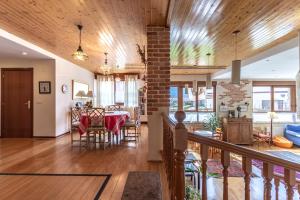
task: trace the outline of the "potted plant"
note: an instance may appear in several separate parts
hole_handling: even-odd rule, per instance
[[[205,120],[204,118],[203,125],[205,129],[209,130],[214,133],[215,131],[216,133],[216,129],[220,127],[220,121],[218,117],[217,117],[215,113],[211,113]]]

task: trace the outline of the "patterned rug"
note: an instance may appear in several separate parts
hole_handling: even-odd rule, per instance
[[[207,163],[208,168],[208,172],[209,174],[213,174],[214,177],[222,177],[223,175],[222,173],[223,169],[222,164],[220,160],[208,160]],[[241,163],[238,161],[232,160],[234,161],[230,161],[230,165],[228,169],[229,175],[227,176],[232,177],[242,177],[244,176],[244,172],[243,172]],[[257,177],[258,176],[254,174],[250,175],[253,177]]]
[[[286,151],[266,151],[269,153],[277,157],[288,160],[290,161],[299,163],[300,159],[300,156],[294,153]],[[275,165],[273,168],[273,173],[283,176],[284,176],[284,168],[280,166]],[[252,160],[252,164],[261,170],[263,169],[263,162],[258,160]],[[300,172],[296,172],[296,178],[300,180]]]

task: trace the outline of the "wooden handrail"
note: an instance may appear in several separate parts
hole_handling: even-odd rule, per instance
[[[252,160],[254,159],[262,162],[262,177],[264,181],[264,199],[272,199],[272,188],[274,182],[275,188],[276,199],[278,199],[279,191],[279,179],[284,180],[287,199],[292,200],[294,195],[295,187],[293,187],[297,184],[298,193],[300,193],[300,180],[296,180],[296,171],[300,171],[300,164],[289,161],[272,155],[226,142],[188,132],[183,123],[186,114],[182,111],[176,111],[175,116],[176,122],[166,114],[162,114],[163,128],[163,146],[162,155],[168,180],[171,200],[183,200],[185,197],[185,180],[184,175],[185,171],[184,167],[185,153],[187,149],[187,141],[192,141],[200,144],[202,185],[202,200],[207,200],[208,196],[207,189],[207,164],[209,152],[212,147],[221,150],[221,159],[223,178],[223,199],[228,200],[229,198],[228,186],[229,184],[228,180],[230,163],[230,154],[233,153],[242,156],[242,169],[244,173],[244,189],[245,191],[243,199],[250,200],[251,196],[250,188],[252,168]],[[284,168],[284,175],[277,174],[273,172],[274,166],[275,164]]]
[[[184,171],[185,152],[187,148],[187,131],[182,121],[185,119],[185,112],[177,111],[175,115],[177,122],[176,123],[164,113],[162,114],[163,124],[163,146],[162,155],[165,166],[167,176],[169,185],[171,200],[181,200],[185,199],[185,178]]]
[[[207,137],[199,135],[194,134],[189,132],[188,135],[188,140],[195,142],[202,143],[200,144],[205,144],[211,147],[215,147],[233,153],[253,159],[254,159],[269,163],[274,165],[278,165],[283,167],[286,168],[297,171],[300,171],[300,164],[292,162],[288,160],[282,159],[274,156],[270,154],[266,154],[259,151],[232,144],[227,142],[217,140]]]

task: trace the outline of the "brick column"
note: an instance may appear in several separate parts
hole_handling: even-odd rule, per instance
[[[148,159],[153,161],[157,160],[161,160],[160,150],[162,149],[162,125],[161,112],[169,113],[169,98],[170,76],[170,29],[165,27],[157,26],[147,26],[147,57],[148,61],[147,80],[148,84],[147,101],[148,126],[149,128],[149,142]]]

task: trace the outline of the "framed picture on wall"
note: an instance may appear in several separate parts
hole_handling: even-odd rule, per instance
[[[39,81],[39,94],[51,94],[51,82],[49,81]]]
[[[81,96],[78,96],[76,95],[83,92],[86,95],[88,93],[89,89],[89,85],[85,83],[80,82],[75,80],[72,80],[72,99],[76,99],[83,98],[82,94]]]

